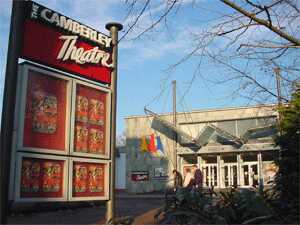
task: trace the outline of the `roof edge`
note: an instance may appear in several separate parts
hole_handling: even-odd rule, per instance
[[[261,108],[268,108],[277,107],[277,104],[262,104],[260,105],[248,106],[232,107],[220,108],[208,109],[198,110],[194,110],[187,112],[177,112],[177,115],[184,114],[200,113],[220,111],[227,111],[241,109]],[[143,118],[152,117],[152,115],[131,115],[133,116],[128,116],[124,117],[125,121],[127,119],[139,118]],[[171,112],[169,113],[158,113],[158,115],[163,116],[170,116],[174,113]]]

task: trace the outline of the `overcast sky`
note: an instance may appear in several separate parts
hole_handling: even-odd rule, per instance
[[[206,81],[201,79],[201,76],[196,76],[191,87],[190,82],[193,76],[194,69],[198,62],[193,60],[183,64],[175,70],[168,70],[168,68],[182,58],[190,49],[190,40],[193,36],[190,34],[208,25],[209,18],[214,16],[214,11],[199,11],[195,10],[188,0],[182,5],[180,11],[168,21],[174,28],[168,32],[159,32],[159,29],[137,40],[131,40],[139,31],[138,29],[120,42],[119,51],[118,103],[118,119],[117,132],[120,133],[125,129],[124,124],[124,117],[134,115],[140,115],[144,114],[143,109],[145,105],[156,112],[168,112],[172,110],[172,102],[171,81],[176,79],[178,88],[177,97],[178,101],[182,99],[183,94],[186,93],[184,100],[179,103],[177,107],[178,111],[205,109],[247,105],[249,102],[239,98],[232,99],[231,92],[234,87],[221,85],[216,87],[208,85]],[[107,22],[116,21],[125,25],[129,23],[132,18],[126,18],[126,7],[123,0],[78,0],[74,1],[66,0],[35,0],[39,3],[98,30],[106,34],[105,25]],[[0,98],[2,103],[5,68],[11,9],[11,0],[0,0],[0,67],[1,71],[0,78],[1,83],[0,94]],[[160,1],[152,1],[152,16],[164,9]],[[222,68],[218,69],[207,66],[203,62],[204,73],[222,73]],[[145,27],[151,22],[147,13],[140,20]],[[204,1],[208,8],[213,9],[215,1]],[[125,26],[125,32],[129,27]],[[222,11],[222,7],[217,9]],[[124,35],[124,30],[120,35]],[[200,12],[203,16],[199,17]],[[166,31],[165,27],[161,29]]]

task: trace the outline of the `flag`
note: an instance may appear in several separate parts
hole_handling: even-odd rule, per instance
[[[144,135],[141,139],[140,148],[141,152],[147,152],[148,150],[148,148],[146,138]]]
[[[163,157],[164,155],[163,147],[161,141],[160,136],[158,136],[157,135],[156,140],[157,146],[156,144],[157,148],[157,152],[159,155],[159,156]]]
[[[154,134],[151,134],[150,137],[150,141],[148,147],[149,152],[151,153],[155,153],[156,151],[155,141],[155,137]]]

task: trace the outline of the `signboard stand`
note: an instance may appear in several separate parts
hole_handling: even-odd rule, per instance
[[[110,31],[111,36],[112,40],[112,56],[113,70],[111,74],[111,93],[112,97],[111,110],[111,140],[110,144],[111,148],[111,162],[110,185],[110,199],[107,203],[106,208],[106,220],[107,224],[113,223],[115,215],[115,192],[114,194],[115,188],[115,162],[116,140],[116,124],[117,90],[117,69],[118,47],[118,31],[124,29],[122,25],[118,23],[106,23],[106,29]]]
[[[110,31],[111,37],[48,8],[32,1],[19,1],[13,0],[12,12],[6,70],[1,130],[0,169],[0,224],[6,224],[9,213],[9,199],[12,203],[25,202],[70,201],[101,200],[107,201],[107,221],[114,223],[115,209],[114,194],[115,186],[116,115],[117,83],[117,57],[118,31],[124,27],[120,24],[114,23],[107,24],[105,28]],[[25,63],[19,64],[19,58],[25,59]],[[46,46],[44,38],[45,33],[48,38]]]
[[[7,219],[9,207],[8,200],[9,179],[10,169],[10,162],[12,145],[14,114],[17,81],[18,67],[18,59],[20,54],[22,39],[22,23],[24,15],[24,11],[25,1],[13,1],[12,6],[12,10],[9,40],[6,69],[4,92],[3,103],[2,115],[1,122],[1,153],[0,158],[1,176],[0,189],[1,187],[0,196],[0,224],[7,224]]]

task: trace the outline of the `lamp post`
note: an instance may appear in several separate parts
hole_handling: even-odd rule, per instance
[[[115,192],[114,194],[115,188],[115,162],[116,140],[116,125],[117,93],[117,67],[118,45],[118,31],[122,30],[123,28],[122,24],[112,22],[105,25],[106,29],[110,31],[110,33],[112,40],[112,60],[113,70],[111,74],[111,94],[112,98],[111,103],[111,131],[110,142],[111,150],[110,148],[111,156],[111,160],[110,183],[110,199],[107,203],[106,208],[106,222],[114,224],[115,210]]]

